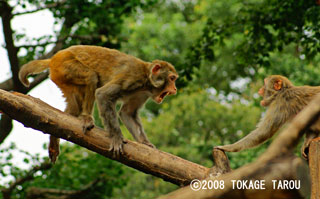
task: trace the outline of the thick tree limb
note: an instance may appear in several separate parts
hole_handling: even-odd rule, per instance
[[[312,182],[311,189],[311,199],[320,199],[320,156],[320,138],[317,138],[312,140],[310,145],[309,152],[309,160],[310,174]]]
[[[203,189],[196,191],[192,190],[189,186],[180,189],[162,197],[159,198],[163,199],[179,199],[188,198],[192,199],[195,198],[199,199],[203,198],[222,199],[228,198],[245,199],[280,199],[305,198],[304,194],[308,195],[310,186],[306,173],[308,169],[306,163],[300,158],[294,157],[293,155],[289,155],[264,163],[255,163],[244,166],[230,173],[225,174],[215,178],[207,178],[206,181],[215,181],[224,183],[224,187],[221,189]],[[295,180],[295,182],[300,182],[301,190],[292,189],[294,190],[280,189],[274,188],[273,181],[271,180],[275,180],[283,182],[283,180]],[[244,183],[246,180],[248,186],[250,181],[260,183],[263,179],[264,188],[256,187],[257,188],[237,187],[238,182]],[[233,183],[235,179],[235,184],[234,186]],[[277,187],[278,183],[274,185]]]
[[[305,162],[299,159],[292,158],[290,151],[295,147],[299,139],[307,128],[315,122],[319,122],[320,108],[320,96],[318,95],[314,100],[295,117],[292,121],[278,136],[271,144],[265,153],[260,156],[257,161],[242,167],[230,173],[214,178],[209,178],[206,180],[222,180],[225,184],[224,189],[208,190],[204,190],[194,191],[188,186],[180,189],[162,197],[162,199],[169,199],[173,198],[177,199],[208,198],[236,198],[240,199],[257,198],[277,198],[307,198],[310,194],[310,182],[308,169]],[[266,190],[259,190],[259,195],[256,194],[254,190],[234,190],[232,186],[232,180],[247,180],[249,179],[254,180],[258,179],[281,180],[287,179],[300,180],[302,187],[300,190],[290,190],[289,192],[286,190],[276,190],[269,186]],[[277,164],[278,161],[282,164]]]
[[[108,137],[108,133],[99,128],[95,128],[93,129],[85,135],[82,131],[82,123],[76,118],[66,114],[52,107],[38,99],[18,93],[11,93],[1,90],[0,91],[0,110],[8,115],[13,119],[17,120],[23,123],[24,125],[67,140],[89,149],[104,156],[118,161],[122,163],[146,173],[148,173],[161,178],[167,181],[180,185],[186,185],[190,183],[193,178],[202,179],[208,176],[210,169],[183,159],[173,155],[154,149],[142,144],[130,141],[124,144],[124,154],[120,157],[113,157],[113,153],[108,150],[110,146],[110,140]]]

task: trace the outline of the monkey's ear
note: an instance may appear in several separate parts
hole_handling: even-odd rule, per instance
[[[165,83],[165,79],[160,75],[160,71],[162,67],[161,65],[157,63],[158,64],[153,65],[151,69],[151,71],[149,75],[149,79],[151,83],[154,87],[158,88],[164,85]]]
[[[282,82],[283,84],[282,80],[279,79],[275,81],[274,85],[274,89],[278,91],[281,90],[282,86]]]
[[[160,64],[157,64],[153,66],[152,69],[152,74],[156,75],[160,72],[161,66]]]

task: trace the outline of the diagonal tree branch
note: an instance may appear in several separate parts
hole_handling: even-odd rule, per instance
[[[78,119],[52,107],[38,99],[18,93],[10,93],[6,91],[0,90],[0,110],[8,115],[13,119],[17,120],[23,123],[24,125],[61,138],[65,139],[111,159],[115,160],[146,173],[151,174],[178,185],[188,185],[193,178],[202,179],[209,175],[210,169],[183,159],[173,155],[154,149],[142,144],[134,142],[128,140],[124,145],[124,154],[120,157],[114,157],[112,152],[108,151],[111,141],[108,137],[108,133],[99,128],[95,128],[86,134],[83,134],[82,129],[82,123]]]

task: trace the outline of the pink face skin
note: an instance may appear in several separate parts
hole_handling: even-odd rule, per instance
[[[259,89],[258,93],[262,98],[264,95],[264,87],[263,87]]]
[[[176,76],[178,75],[172,74],[170,75],[169,76],[169,81],[167,87],[163,90],[162,90],[160,94],[154,97],[153,100],[159,104],[162,103],[162,102],[166,96],[171,95],[175,95],[177,93],[177,89],[175,85],[175,82],[178,77]]]
[[[264,97],[265,87],[267,80],[267,78],[265,78],[264,81],[264,86],[259,89],[258,94],[262,97]],[[262,106],[266,106],[266,104],[264,100],[261,100],[260,105]]]

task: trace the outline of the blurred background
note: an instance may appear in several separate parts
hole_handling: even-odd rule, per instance
[[[145,130],[151,142],[159,149],[207,167],[213,166],[211,153],[213,146],[228,144],[237,141],[254,129],[265,110],[259,106],[260,98],[257,93],[265,77],[272,74],[280,74],[288,77],[296,85],[320,85],[320,2],[315,0],[244,0],[112,0],[0,0],[1,25],[0,30],[0,89],[30,94],[63,111],[65,105],[61,93],[45,74],[33,78],[35,85],[28,89],[24,88],[17,78],[18,69],[28,61],[52,56],[58,50],[77,44],[96,45],[113,48],[138,57],[146,61],[161,59],[172,63],[176,68],[180,76],[177,83],[178,94],[167,98],[161,106],[149,101],[141,111],[141,115]],[[172,191],[180,187],[135,170],[70,143],[62,142],[62,153],[54,167],[47,163],[47,147],[48,135],[25,128],[22,124],[13,121],[4,114],[0,115],[0,199],[40,198],[44,199],[75,198],[79,199],[134,198],[139,199],[152,198]],[[241,152],[228,154],[233,170],[256,159],[268,147],[269,141],[259,147]],[[96,124],[101,126],[96,107],[94,113]],[[123,125],[122,130],[126,138],[133,139]],[[298,146],[296,153],[300,155]]]

